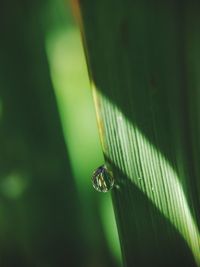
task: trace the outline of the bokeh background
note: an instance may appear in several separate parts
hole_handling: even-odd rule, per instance
[[[121,266],[121,257],[118,239],[110,195],[95,192],[91,184],[91,175],[95,168],[104,163],[103,157],[100,145],[91,93],[79,30],[73,18],[69,3],[62,0],[55,1],[51,0],[37,1],[24,0],[14,1],[2,0],[0,12],[0,30],[1,34],[0,49],[0,267],[7,267],[16,266],[57,267],[61,266],[108,267]]]

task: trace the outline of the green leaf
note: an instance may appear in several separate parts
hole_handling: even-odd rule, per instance
[[[200,266],[200,217],[199,213],[200,205],[199,158],[200,146],[199,141],[200,127],[199,95],[198,68],[199,41],[197,28],[200,24],[199,14],[196,10],[200,11],[200,3],[193,6],[187,1],[162,1],[162,3],[143,1],[80,1],[80,7],[82,18],[80,26],[83,30],[89,69],[92,83],[103,150],[106,160],[111,164],[117,186],[113,192],[113,200],[125,266]]]

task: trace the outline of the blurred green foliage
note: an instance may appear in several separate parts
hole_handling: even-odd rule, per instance
[[[3,0],[0,12],[0,30],[1,34],[0,55],[0,143],[1,150],[0,157],[0,266],[6,267],[15,266],[94,266],[116,266],[120,259],[120,254],[112,208],[109,196],[101,196],[94,192],[91,186],[90,177],[92,172],[103,160],[97,134],[94,112],[79,35],[72,19],[69,7],[61,1],[37,1],[31,2],[27,0],[15,2]]]

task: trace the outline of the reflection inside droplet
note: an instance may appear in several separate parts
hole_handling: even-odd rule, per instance
[[[92,176],[92,182],[93,186],[97,191],[102,192],[107,192],[111,189],[112,189],[114,184],[114,180],[112,172],[109,170],[107,168],[104,164],[103,166],[101,166],[95,170]]]

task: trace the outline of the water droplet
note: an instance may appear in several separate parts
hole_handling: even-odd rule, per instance
[[[92,182],[93,186],[97,191],[102,192],[108,192],[113,187],[114,183],[114,179],[111,170],[110,172],[104,164],[103,166],[101,166],[95,170],[92,176]]]

